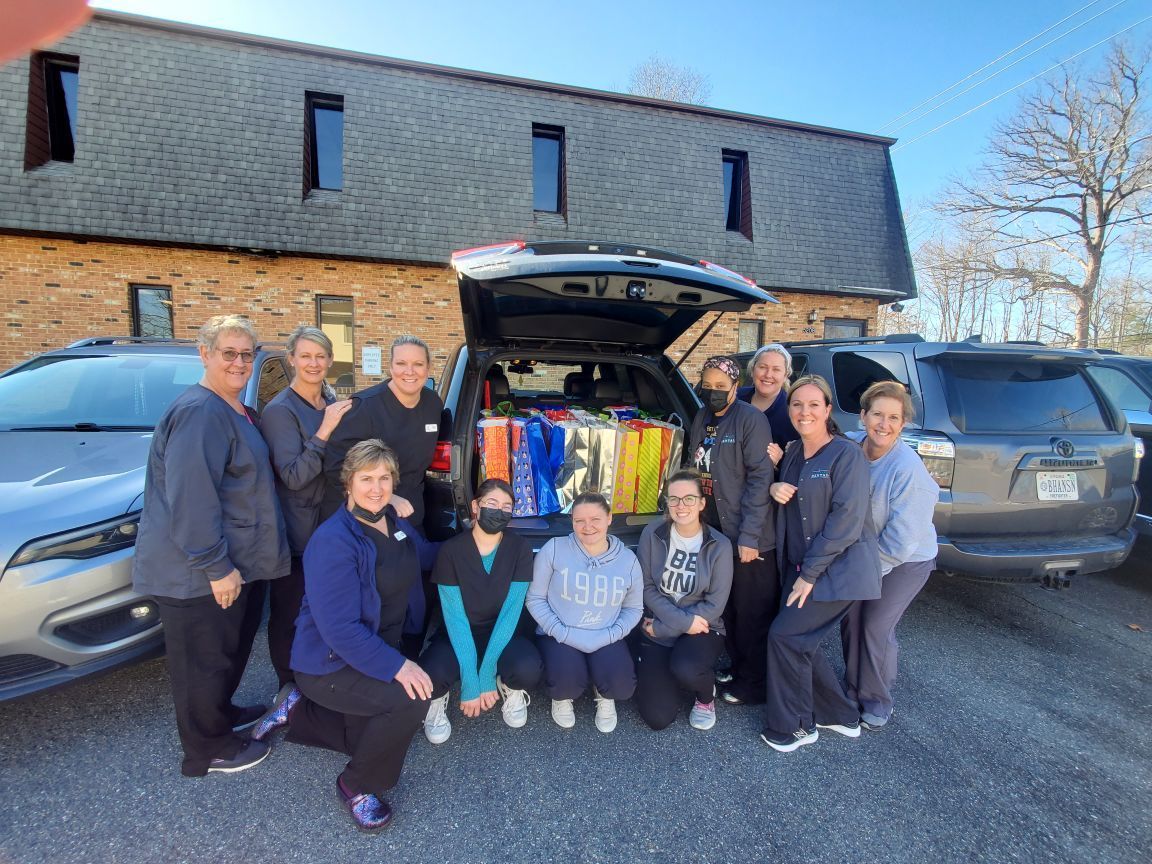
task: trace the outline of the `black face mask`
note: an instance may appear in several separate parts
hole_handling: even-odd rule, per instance
[[[721,412],[727,407],[729,403],[730,391],[720,390],[701,387],[699,392],[706,408],[714,414]]]
[[[354,503],[351,509],[353,515],[363,520],[372,524],[376,524],[384,518],[387,509],[387,505],[379,511],[375,513],[364,508],[359,505]]]
[[[511,513],[497,508],[487,507],[480,507],[477,523],[483,532],[492,535],[500,533],[507,527],[513,517]]]

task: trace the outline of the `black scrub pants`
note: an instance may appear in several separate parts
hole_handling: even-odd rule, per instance
[[[852,725],[859,721],[859,708],[846,695],[820,645],[848,612],[853,601],[816,601],[809,597],[804,606],[782,606],[771,626],[767,642],[767,670],[770,683],[765,704],[765,731],[775,736],[788,736],[799,729],[812,730],[817,723]]]
[[[526,690],[535,688],[543,676],[543,664],[541,656],[535,644],[523,635],[514,635],[505,647],[497,661],[497,674],[506,686],[513,690]],[[446,631],[442,629],[433,637],[417,662],[433,681],[433,699],[442,698],[460,678],[460,668],[457,656]],[[490,634],[473,631],[473,637],[476,645],[478,665],[482,662]]]
[[[724,621],[727,634],[725,642],[731,665],[733,680],[727,689],[747,704],[762,704],[766,699],[766,645],[769,631],[780,604],[781,589],[774,550],[761,552],[761,558],[743,564],[737,556],[734,561],[732,588],[724,614]]]
[[[244,584],[237,600],[226,610],[221,608],[212,595],[187,599],[154,596],[164,628],[167,659],[179,735],[184,755],[181,770],[186,777],[205,776],[212,758],[233,758],[243,746],[243,739],[231,730],[236,718],[232,698],[242,678],[261,619],[267,585],[263,580]]]
[[[634,662],[626,642],[622,640],[610,644],[590,653],[585,653],[578,649],[561,643],[546,635],[539,635],[536,642],[544,663],[546,687],[551,700],[569,700],[578,698],[587,690],[590,681],[603,697],[614,700],[625,700],[631,698],[636,688],[636,676]]]
[[[318,676],[296,671],[297,685],[304,696],[291,713],[289,729],[286,740],[300,744],[328,749],[346,754],[351,758],[340,778],[349,793],[379,795],[395,786],[398,781],[408,749],[428,710],[429,700],[410,698],[402,685],[398,681],[387,682],[365,675],[346,665],[338,671]]]
[[[688,691],[697,701],[706,704],[713,702],[715,694],[714,672],[716,662],[724,646],[724,639],[718,634],[710,632],[703,634],[679,636],[672,646],[660,645],[643,634],[636,640],[636,666],[637,682],[635,702],[641,716],[650,728],[660,731],[674,722],[684,704],[684,690]]]
[[[277,675],[279,688],[295,680],[295,675],[290,666],[291,651],[296,629],[295,623],[300,611],[304,590],[304,576],[301,556],[292,555],[290,574],[271,581],[269,588],[269,618],[267,628],[268,645],[270,658]]]

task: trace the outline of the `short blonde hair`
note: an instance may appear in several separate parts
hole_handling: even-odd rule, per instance
[[[257,333],[251,321],[247,318],[233,314],[212,316],[199,329],[197,338],[198,344],[208,350],[214,349],[219,338],[224,333],[242,333],[250,338],[254,348],[258,341]]]
[[[334,351],[333,344],[329,336],[320,329],[309,325],[300,325],[293,330],[286,341],[286,349],[289,354],[294,355],[299,341],[306,340],[318,345],[325,350],[329,357],[333,357]]]
[[[879,398],[891,398],[901,402],[903,418],[905,422],[915,419],[915,411],[913,403],[906,387],[898,381],[885,380],[873,382],[863,393],[860,400],[862,411],[869,411],[874,401]]]
[[[383,464],[388,470],[395,485],[399,480],[399,468],[396,453],[380,439],[367,439],[354,445],[348,450],[341,468],[341,482],[344,488],[348,489],[352,477],[357,472]]]

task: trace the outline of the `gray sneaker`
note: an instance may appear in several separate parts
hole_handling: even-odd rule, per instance
[[[716,720],[715,698],[710,703],[703,703],[696,699],[689,715],[689,722],[691,727],[698,730],[708,730],[714,727]]]
[[[512,728],[521,728],[527,723],[528,709],[531,699],[526,690],[515,690],[506,686],[501,679],[497,676],[497,687],[503,701],[502,708],[502,714],[505,724]]]
[[[424,732],[427,739],[430,743],[436,745],[444,743],[449,739],[452,732],[452,727],[447,715],[447,708],[450,693],[439,698],[431,700],[426,717],[423,723]]]
[[[871,731],[878,731],[888,724],[890,717],[883,717],[866,712],[862,712],[861,716],[860,725]]]

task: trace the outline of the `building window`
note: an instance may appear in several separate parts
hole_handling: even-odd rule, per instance
[[[866,319],[848,319],[824,318],[824,338],[850,338],[866,336]]]
[[[564,128],[533,124],[533,210],[540,212],[563,213],[565,209],[565,173]]]
[[[315,189],[339,191],[343,187],[344,96],[313,93],[306,93],[305,178],[305,192]]]
[[[150,285],[130,285],[132,313],[132,336],[149,337],[161,339],[170,339],[174,337],[171,288]]]
[[[763,345],[763,334],[764,324],[763,320],[743,319],[739,321],[738,338],[738,352],[746,352],[755,351]]]
[[[333,363],[328,376],[329,381],[343,395],[350,395],[354,388],[354,334],[353,300],[348,297],[317,296],[317,325],[333,342]]]
[[[726,229],[740,233],[748,239],[752,240],[752,227],[751,194],[747,154],[739,151],[722,150],[724,190],[724,209]]]
[[[72,56],[39,53],[32,56],[30,67],[25,159],[25,170],[43,165],[50,161],[73,163],[75,152],[79,58]]]

